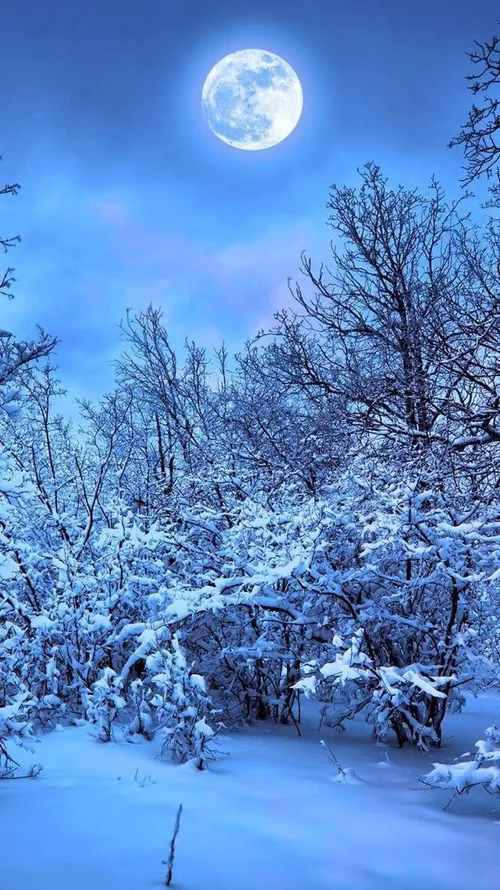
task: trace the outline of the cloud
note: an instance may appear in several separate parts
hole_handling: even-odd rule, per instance
[[[323,249],[327,246],[325,227],[309,216],[298,220],[281,220],[250,236],[220,239],[214,243],[157,223],[143,221],[132,206],[118,200],[91,201],[90,207],[98,218],[104,236],[112,246],[116,272],[123,277],[124,287],[135,300],[147,289],[160,306],[167,293],[174,299],[176,323],[188,325],[196,317],[202,317],[204,324],[221,327],[221,312],[225,317],[223,326],[246,328],[248,334],[283,305],[288,305],[291,299],[286,280],[297,275],[302,250]]]
[[[179,211],[177,201],[168,206],[136,192],[91,190],[67,175],[48,178],[31,197],[33,214],[19,228],[23,233],[23,243],[12,258],[17,268],[16,299],[6,312],[2,325],[23,337],[32,336],[36,322],[61,339],[57,357],[64,385],[94,395],[112,386],[112,361],[121,351],[119,324],[128,309],[140,313],[151,303],[162,310],[173,347],[179,350],[187,337],[210,350],[225,341],[232,352],[240,348],[248,337],[271,325],[274,311],[291,302],[286,279],[296,276],[303,248],[320,256],[326,227],[311,217],[246,219],[243,212],[239,229],[212,227],[204,215],[197,219]]]
[[[116,200],[103,200],[101,201],[91,201],[89,205],[91,210],[105,223],[117,226],[125,226],[129,220],[129,209],[124,201]]]

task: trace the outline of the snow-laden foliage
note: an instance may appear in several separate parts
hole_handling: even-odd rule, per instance
[[[477,752],[473,760],[463,760],[450,764],[435,763],[434,768],[425,778],[425,782],[433,787],[454,790],[457,794],[466,793],[476,786],[480,786],[490,793],[500,793],[500,729],[494,725],[486,730],[484,739],[476,742]]]
[[[28,690],[35,695],[34,722],[47,727],[62,719],[85,718],[95,722],[99,739],[110,740],[115,722],[128,734],[163,735],[163,749],[176,759],[199,758],[218,723],[258,717],[298,722],[300,691],[315,695],[326,706],[325,719],[340,725],[357,712],[365,713],[380,738],[394,731],[401,745],[407,740],[423,747],[439,744],[446,706],[460,706],[462,685],[489,676],[497,630],[494,612],[497,583],[498,528],[493,508],[484,504],[460,513],[460,497],[443,496],[431,478],[405,482],[386,471],[382,475],[359,462],[318,498],[290,482],[271,497],[246,470],[230,481],[243,496],[236,497],[214,465],[203,477],[185,472],[168,512],[158,513],[154,522],[129,508],[120,496],[119,473],[111,469],[89,534],[88,519],[63,525],[31,490],[31,509],[36,517],[37,548],[30,527],[20,536],[23,566],[10,581],[10,592],[17,591],[12,624],[17,641],[10,669],[29,679]],[[488,652],[474,629],[480,620],[489,628]],[[223,506],[212,501],[213,478],[220,479]],[[27,598],[31,588],[41,591],[35,602]]]

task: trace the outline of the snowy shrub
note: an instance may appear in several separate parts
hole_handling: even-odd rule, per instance
[[[145,682],[150,688],[148,703],[156,727],[160,729],[163,736],[162,755],[167,755],[177,762],[181,763],[194,758],[199,768],[203,768],[204,761],[214,755],[210,744],[216,732],[206,721],[206,717],[215,718],[216,712],[211,705],[203,677],[189,670],[185,655],[180,645],[178,636],[174,635],[169,643],[164,643],[146,658],[146,677]]]
[[[336,491],[329,491],[327,514],[329,522],[323,525],[322,547],[318,549],[309,573],[315,581],[307,588],[324,615],[322,627],[330,631],[316,658],[313,647],[309,647],[309,658],[300,660],[309,673],[297,688],[315,695],[320,701],[345,705],[340,721],[362,711],[373,721],[377,736],[393,729],[401,745],[409,741],[423,748],[440,744],[442,723],[448,707],[461,707],[461,687],[488,676],[475,626],[493,614],[498,585],[495,579],[498,522],[493,508],[486,505],[467,512],[463,498],[456,492],[443,497],[431,472],[426,480],[422,471],[417,482],[410,477],[402,481],[379,468],[354,464],[352,472],[345,475]]]
[[[129,706],[133,716],[127,726],[127,733],[131,736],[136,735],[140,735],[150,741],[154,734],[154,721],[152,709],[148,701],[147,694],[147,687],[142,680],[138,678],[130,683],[129,694]]]
[[[13,755],[9,750],[8,743],[23,747],[33,739],[33,722],[36,711],[36,701],[26,689],[12,694],[9,698],[9,703],[0,707],[0,778],[11,773],[13,767],[17,765]]]
[[[466,793],[476,786],[480,786],[490,793],[500,793],[500,729],[494,725],[486,730],[485,739],[476,742],[477,753],[474,760],[464,760],[451,764],[434,763],[434,768],[424,779],[425,783],[436,788],[450,789],[459,794]]]
[[[122,689],[122,680],[113,669],[106,667],[101,676],[92,686],[92,690],[87,697],[87,718],[97,725],[97,737],[99,741],[108,742],[112,739],[112,726],[119,712],[125,708],[126,702],[121,693]]]
[[[341,726],[345,720],[364,710],[373,724],[376,737],[383,740],[393,730],[401,746],[408,740],[424,750],[438,743],[438,739],[428,715],[434,699],[443,699],[447,696],[440,687],[449,687],[454,678],[434,676],[436,668],[415,664],[404,667],[384,666],[376,667],[370,657],[362,651],[363,633],[359,629],[354,635],[350,646],[342,651],[342,640],[336,636],[334,643],[337,653],[335,659],[321,664],[318,671],[315,662],[308,662],[304,667],[305,677],[295,684],[295,688],[309,695],[314,694],[320,685],[328,689],[328,697],[334,702],[347,702],[347,707],[343,714],[333,709],[328,724]],[[342,692],[340,697],[335,696],[338,689]],[[327,695],[324,691],[319,695],[320,699]]]

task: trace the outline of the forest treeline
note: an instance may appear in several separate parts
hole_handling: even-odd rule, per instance
[[[91,720],[101,741],[110,740],[115,723],[128,735],[161,736],[165,754],[179,760],[194,757],[202,767],[219,728],[267,718],[300,726],[301,695],[311,695],[323,703],[323,720],[341,727],[357,713],[371,721],[375,736],[427,748],[440,745],[445,712],[462,707],[465,691],[499,687],[500,654],[500,230],[498,224],[498,136],[500,125],[494,91],[500,84],[498,40],[477,49],[483,79],[471,77],[473,90],[485,95],[456,140],[465,144],[470,179],[491,172],[491,218],[484,226],[471,222],[467,200],[449,201],[437,181],[425,193],[392,184],[374,163],[362,168],[356,188],[333,186],[328,203],[333,252],[324,266],[305,254],[289,307],[277,313],[273,329],[261,333],[231,360],[224,347],[212,356],[192,342],[179,355],[172,349],[159,308],[128,316],[122,325],[124,341],[113,392],[95,404],[81,404],[81,428],[65,420],[53,407],[61,388],[53,364],[55,340],[44,334],[28,344],[0,331],[0,756],[4,776],[17,769],[12,746],[39,731],[68,721]],[[9,296],[12,270],[6,270],[0,291]]]

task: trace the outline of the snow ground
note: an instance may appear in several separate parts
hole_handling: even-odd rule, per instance
[[[498,883],[499,814],[494,812],[496,801],[479,789],[442,812],[451,794],[423,789],[418,780],[434,760],[449,760],[469,749],[500,714],[500,700],[491,696],[471,701],[465,714],[448,719],[448,747],[430,756],[373,744],[366,726],[354,723],[341,735],[326,728],[318,735],[316,714],[309,706],[302,739],[291,728],[264,724],[225,739],[221,747],[232,754],[202,774],[189,764],[179,767],[155,760],[153,744],[96,743],[86,727],[72,727],[45,736],[27,761],[44,763],[44,771],[38,779],[0,782],[0,890],[145,890],[163,885],[168,846],[178,804],[184,804],[175,862],[173,887],[177,890],[448,890],[494,890]],[[323,736],[347,773],[348,784],[335,781],[336,769],[318,743]]]

